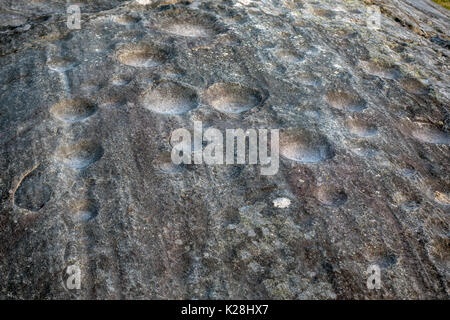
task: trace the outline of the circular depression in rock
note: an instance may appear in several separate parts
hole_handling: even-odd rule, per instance
[[[327,138],[319,134],[303,129],[287,129],[280,132],[280,154],[287,159],[304,163],[316,163],[333,158],[335,154],[333,148],[327,139]]]
[[[129,47],[119,49],[117,53],[117,59],[123,64],[135,67],[154,67],[162,64],[166,62],[168,58],[167,53],[163,50],[153,45],[147,44],[142,44],[138,45],[133,45]]]
[[[163,27],[164,31],[171,34],[184,37],[203,38],[208,38],[213,37],[216,33],[213,29],[207,26],[199,24],[195,24],[184,22],[177,22],[179,23],[168,24]]]
[[[389,79],[397,79],[400,75],[400,71],[395,67],[381,62],[371,61],[362,61],[360,64],[363,70],[367,73],[376,76]]]
[[[208,88],[205,93],[204,96],[205,101],[212,107],[217,110],[224,113],[239,113],[247,111],[259,105],[262,100],[262,95],[258,90],[243,86],[236,83],[217,83]]]
[[[50,199],[52,194],[52,190],[50,186],[45,182],[44,175],[41,169],[38,168],[25,177],[22,181],[14,194],[14,202],[18,207],[32,211],[36,212],[40,210]]]
[[[413,94],[422,95],[429,93],[429,88],[423,84],[423,83],[416,79],[412,78],[405,78],[400,81],[400,83],[403,89],[409,93]]]
[[[115,86],[122,86],[126,85],[132,81],[132,77],[131,76],[123,75],[114,75],[111,79],[111,84]]]
[[[140,21],[140,18],[127,14],[123,14],[121,15],[113,16],[112,19],[113,22],[123,25],[129,25],[134,24]]]
[[[328,9],[320,8],[313,8],[312,12],[313,12],[314,15],[330,19],[335,17],[336,15],[337,14],[333,11]]]
[[[294,79],[298,82],[304,85],[311,86],[317,86],[321,85],[322,82],[320,78],[311,73],[307,72],[300,71],[295,74]]]
[[[64,58],[59,57],[49,60],[47,64],[50,69],[54,71],[60,72],[64,72],[69,70],[77,66],[79,64],[78,63],[75,59],[71,58]]]
[[[82,200],[73,204],[71,217],[73,221],[78,222],[86,222],[94,218],[98,215],[98,209],[93,200]]]
[[[161,171],[165,173],[173,174],[181,172],[183,168],[182,165],[177,165],[173,163],[171,156],[171,152],[164,152],[159,156],[155,159],[154,164],[155,167]]]
[[[188,10],[170,10],[162,13],[157,19],[159,21],[155,27],[163,32],[179,37],[200,38],[211,38],[224,31],[218,24],[216,19],[213,17],[208,15],[202,14]]]
[[[198,96],[195,90],[176,82],[166,81],[168,82],[161,82],[154,86],[143,94],[141,102],[145,108],[155,113],[171,115],[185,113],[198,107]]]
[[[79,98],[62,101],[54,105],[50,110],[51,114],[58,119],[68,122],[76,122],[81,121],[89,117],[95,113],[97,109],[97,106],[89,100]]]
[[[279,49],[274,52],[274,55],[276,59],[284,63],[289,64],[296,64],[304,60],[303,56],[297,52],[293,50],[287,49]]]
[[[340,90],[331,90],[326,93],[325,98],[328,103],[333,107],[337,109],[356,112],[360,112],[366,108],[366,101],[360,97],[355,93],[350,91]]]
[[[344,204],[347,200],[347,196],[344,190],[340,188],[332,186],[321,186],[317,188],[316,193],[316,198],[323,204],[329,206],[340,206]]]
[[[80,142],[61,147],[59,149],[57,152],[57,156],[62,162],[70,167],[78,169],[86,167],[93,163],[97,161],[102,157],[103,153],[103,149],[99,143],[92,141],[88,140],[84,140]]]
[[[100,108],[118,108],[123,106],[127,104],[127,102],[125,98],[124,97],[114,96],[108,96],[101,100],[101,101],[99,104]]]
[[[450,134],[441,130],[434,126],[430,124],[415,123],[411,130],[411,135],[416,139],[421,142],[437,144],[441,144],[450,145]]]
[[[346,121],[346,127],[351,134],[361,137],[369,137],[374,135],[378,133],[377,127],[363,120],[357,119],[351,119]]]

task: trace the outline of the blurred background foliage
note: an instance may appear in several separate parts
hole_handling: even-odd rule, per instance
[[[432,0],[435,2],[441,5],[447,9],[450,10],[450,0]]]

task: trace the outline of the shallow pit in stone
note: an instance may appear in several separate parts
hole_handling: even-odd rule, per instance
[[[377,126],[373,124],[371,124],[366,121],[359,119],[351,119],[347,120],[345,125],[349,132],[354,135],[360,137],[370,137],[376,135],[378,132]]]
[[[225,31],[223,27],[219,26],[217,20],[212,16],[207,15],[188,10],[176,9],[161,13],[157,19],[158,22],[155,26],[157,29],[165,33],[180,37],[197,38],[212,38]]]
[[[296,51],[288,49],[279,49],[274,52],[274,54],[275,58],[283,63],[290,65],[294,65],[304,60],[304,57]]]
[[[330,19],[335,17],[336,15],[336,13],[332,10],[327,9],[323,8],[313,8],[312,11],[313,14],[321,17]]]
[[[168,58],[168,53],[154,45],[150,44],[134,44],[124,47],[120,48],[117,53],[117,60],[124,64],[135,67],[153,67],[158,66],[166,62]]]
[[[382,78],[391,79],[396,79],[401,75],[400,70],[396,67],[392,66],[388,64],[377,61],[369,60],[371,61],[362,61],[361,60],[360,65],[365,72],[371,75],[377,76]]]
[[[400,84],[404,90],[411,94],[424,95],[429,93],[429,88],[423,84],[423,83],[416,79],[412,78],[405,78],[400,81]]]
[[[51,114],[56,118],[63,121],[68,122],[77,122],[86,119],[95,113],[98,107],[92,102],[86,99],[79,98],[75,98],[62,101],[54,105],[50,110]]]
[[[170,115],[182,114],[194,109],[197,108],[199,101],[197,93],[194,89],[177,82],[167,81],[162,81],[155,84],[147,91],[142,95],[141,102],[146,109],[156,113]]]
[[[320,78],[309,72],[305,72],[301,71],[295,74],[294,79],[297,82],[304,85],[311,86],[317,86],[321,85],[322,82]]]
[[[280,154],[287,159],[303,163],[318,163],[333,158],[335,154],[332,146],[326,137],[318,133],[304,129],[290,128],[281,131],[280,136]]]
[[[94,141],[88,140],[82,140],[80,142],[60,147],[57,151],[57,158],[61,161],[66,165],[73,168],[78,169],[84,168],[99,160],[103,154],[103,150],[102,146],[98,143]]]
[[[59,57],[58,57],[50,59],[47,63],[47,65],[51,70],[59,72],[64,72],[74,68],[75,67],[79,64],[74,58],[66,57],[67,58]]]
[[[331,90],[326,93],[325,98],[328,103],[333,107],[340,110],[350,111],[355,112],[359,112],[366,109],[366,101],[358,95],[352,91],[340,89]]]
[[[258,90],[235,83],[216,83],[207,89],[204,94],[204,98],[207,104],[219,111],[225,113],[239,113],[247,111],[259,105],[262,101],[262,95]]]
[[[52,193],[52,189],[49,184],[47,184],[44,173],[43,168],[39,167],[34,170],[24,177],[14,194],[14,204],[21,208],[36,212],[43,208],[46,203],[50,200]]]
[[[123,97],[113,96],[106,96],[99,104],[100,108],[119,108],[126,105],[127,104],[127,100]]]
[[[411,135],[417,140],[421,142],[436,144],[441,144],[450,145],[450,134],[442,130],[431,124],[423,123],[413,123],[411,126]]]
[[[71,211],[71,217],[74,222],[87,222],[95,218],[98,214],[98,209],[96,205],[94,200],[80,200],[78,201],[73,203]]]
[[[211,37],[215,34],[214,30],[204,26],[186,23],[173,23],[164,27],[164,31],[178,36],[189,37],[202,38],[206,38]]]
[[[171,156],[171,152],[164,152],[156,158],[154,162],[154,166],[159,170],[165,173],[173,174],[182,172],[184,166],[173,163]]]
[[[125,75],[114,75],[111,79],[111,84],[115,86],[122,86],[126,85],[132,81],[132,77]]]
[[[112,21],[118,24],[125,25],[131,25],[136,23],[140,21],[140,18],[129,14],[123,14],[121,15],[117,15],[112,17]]]

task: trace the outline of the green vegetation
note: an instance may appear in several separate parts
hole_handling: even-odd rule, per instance
[[[450,0],[432,0],[435,2],[439,4],[449,10],[450,10]]]

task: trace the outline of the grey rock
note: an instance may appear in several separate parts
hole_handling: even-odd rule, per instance
[[[450,130],[449,12],[428,0],[330,1],[261,0],[151,1],[146,6],[134,1],[81,1],[81,30],[67,28],[67,1],[0,0],[0,299],[449,299]],[[256,165],[177,165],[171,162],[171,132],[182,127],[192,131],[194,121],[202,121],[204,128],[280,129],[280,168],[276,175],[264,176]],[[368,290],[366,269],[373,264],[380,266],[382,286],[380,290]],[[81,269],[81,289],[73,290],[67,286],[68,268],[74,264]],[[381,8],[381,27],[375,30],[368,25],[371,4]],[[275,199],[283,199],[283,205],[274,206]]]

